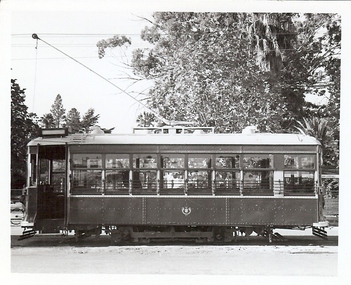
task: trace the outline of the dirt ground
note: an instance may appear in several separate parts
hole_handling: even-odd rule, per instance
[[[73,273],[144,274],[191,274],[244,275],[252,275],[277,276],[281,275],[300,276],[337,276],[337,247],[306,246],[302,248],[298,246],[289,247],[285,246],[253,246],[247,247],[237,246],[126,246],[124,247],[100,247],[96,248],[86,247],[73,247],[16,248],[12,249],[12,257],[11,268],[13,273]]]
[[[229,245],[196,245],[192,244],[172,245],[138,245],[110,246],[108,236],[102,236],[98,239],[90,238],[78,244],[74,243],[74,236],[38,236],[18,242],[18,236],[21,232],[18,227],[12,227],[11,266],[12,277],[31,277],[36,276],[36,285],[42,278],[49,279],[56,274],[73,274],[74,278],[82,274],[90,276],[88,283],[98,276],[106,274],[114,274],[120,280],[130,277],[122,284],[128,284],[134,278],[141,278],[143,282],[151,276],[158,277],[171,275],[166,284],[183,276],[190,276],[199,280],[206,276],[208,281],[215,276],[224,276],[228,278],[251,277],[277,277],[286,276],[300,278],[323,277],[332,278],[338,275],[338,228],[328,228],[329,241],[325,241],[313,236],[310,231],[280,231],[281,234],[289,237],[291,244],[266,244],[261,241],[250,243],[245,241]],[[186,279],[188,283],[190,279]]]

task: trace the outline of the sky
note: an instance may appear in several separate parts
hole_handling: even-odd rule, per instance
[[[26,88],[26,103],[29,112],[35,112],[40,118],[44,113],[48,113],[57,95],[61,95],[64,107],[67,111],[75,107],[82,115],[90,108],[94,108],[96,114],[100,114],[99,125],[105,128],[115,127],[114,133],[126,133],[131,132],[137,116],[145,108],[130,96],[140,100],[146,97],[138,94],[142,92],[146,93],[151,84],[144,81],[136,83],[129,79],[124,79],[132,75],[132,71],[123,65],[130,63],[133,49],[147,47],[147,44],[140,39],[140,32],[148,23],[140,17],[151,18],[151,12],[131,10],[127,11],[105,11],[101,12],[87,11],[32,11],[20,10],[12,12],[11,51],[11,78],[16,79],[21,88]],[[130,47],[122,49],[109,49],[104,58],[99,59],[96,43],[100,40],[109,38],[116,34],[125,35],[133,41]],[[42,41],[31,38],[33,33],[37,34]],[[97,73],[108,80],[103,80]],[[116,87],[108,82],[112,82]]]

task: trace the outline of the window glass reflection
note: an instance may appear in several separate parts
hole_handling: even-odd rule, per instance
[[[188,174],[188,187],[191,188],[206,188],[210,186],[209,183],[210,173],[212,172],[206,171],[189,171]]]
[[[72,175],[73,188],[74,187],[83,187],[87,189],[87,191],[92,190],[96,192],[98,192],[102,191],[102,171],[100,170],[73,170]]]
[[[289,190],[293,190],[309,191],[313,192],[314,188],[314,172],[310,171],[311,172],[305,171],[284,171],[284,189],[288,190],[287,192],[289,192]]]
[[[128,189],[129,187],[129,171],[111,170],[106,170],[105,189],[108,190],[124,189]]]
[[[184,168],[184,155],[174,154],[166,154],[168,155],[163,155],[161,156],[162,168]]]
[[[249,189],[273,189],[273,184],[272,186],[273,180],[273,171],[245,171],[244,174],[244,188]]]
[[[133,167],[136,168],[157,168],[157,156],[154,154],[150,154],[146,155],[134,155],[133,158]]]
[[[129,155],[127,154],[107,154],[106,157],[106,168],[129,168]]]
[[[222,156],[217,156],[216,159],[216,168],[239,168],[239,155],[226,155]]]
[[[296,169],[314,169],[315,165],[315,156],[313,155],[284,155],[284,166],[285,168]]]
[[[216,188],[219,189],[231,189],[233,188],[238,189],[240,184],[240,172],[222,171],[217,171],[216,174]]]
[[[211,157],[210,155],[202,154],[190,154],[188,158],[188,167],[191,168],[211,168]]]
[[[244,155],[243,160],[244,169],[245,168],[272,168],[273,166],[273,155],[269,154],[270,155],[266,155],[262,154],[264,155]]]
[[[73,165],[71,165],[75,168],[102,168],[102,155],[100,154],[73,154],[72,159]]]
[[[180,188],[184,188],[184,171],[163,171],[163,188],[169,189]]]
[[[142,189],[156,189],[156,180],[157,176],[156,171],[133,171],[133,188]]]

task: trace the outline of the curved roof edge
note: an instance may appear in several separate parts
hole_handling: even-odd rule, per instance
[[[38,144],[43,145],[76,144],[149,144],[169,144],[178,145],[182,144],[193,145],[259,145],[320,145],[319,141],[313,137],[300,134],[274,134],[270,133],[236,134],[216,134],[210,133],[212,134],[104,134],[100,135],[86,134],[77,134],[56,138],[50,137],[46,138],[40,137],[35,139],[28,143],[29,146],[33,146]]]

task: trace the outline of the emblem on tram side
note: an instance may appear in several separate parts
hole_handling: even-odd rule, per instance
[[[185,206],[187,207],[182,207],[182,213],[186,216],[188,216],[191,212],[191,207],[189,207]]]

